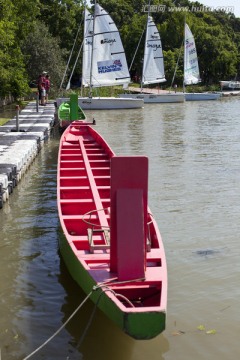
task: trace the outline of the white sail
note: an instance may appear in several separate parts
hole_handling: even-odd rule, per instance
[[[82,85],[87,87],[90,83],[90,68],[92,52],[93,32],[93,17],[87,9],[85,9],[84,18],[84,34],[83,49],[82,70]]]
[[[165,82],[164,64],[162,48],[161,40],[160,35],[156,26],[151,16],[148,16],[146,35],[145,43],[144,56],[143,70],[142,77],[142,84],[149,84]]]
[[[196,84],[201,81],[200,78],[197,53],[194,37],[187,24],[185,24],[184,48],[184,85]]]
[[[92,60],[91,85],[94,87],[120,85],[127,84],[131,81],[125,54],[119,32],[114,22],[107,12],[98,4],[95,5],[94,34],[93,39]]]

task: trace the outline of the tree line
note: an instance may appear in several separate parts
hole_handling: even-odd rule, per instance
[[[74,64],[83,39],[83,20],[84,0],[0,0],[0,98],[11,95],[16,99],[27,95],[30,91],[30,87],[42,71],[48,71],[53,85],[57,90],[61,83],[71,51],[73,51],[66,77],[65,86]],[[197,48],[201,78],[204,85],[216,84],[221,80],[230,80],[238,77],[240,68],[240,19],[222,9],[216,11],[212,8],[208,9],[199,2],[193,2],[186,0],[162,0],[159,6],[159,0],[151,0],[151,14],[159,30],[161,36],[164,56],[165,69],[167,82],[165,86],[170,86],[178,58],[180,62],[176,72],[175,82],[181,85],[183,76],[183,60],[182,51],[184,23],[186,21],[194,35]],[[148,0],[100,0],[100,4],[111,16],[119,29],[125,50],[128,63],[131,63],[138,45],[139,49],[136,54],[131,72],[141,73],[144,37],[143,33],[146,23]],[[74,72],[73,80],[81,78],[81,55]],[[77,44],[73,50],[73,43]]]

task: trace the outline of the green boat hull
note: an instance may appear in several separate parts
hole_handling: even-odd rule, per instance
[[[165,330],[166,314],[165,312],[152,311],[146,312],[125,312],[120,310],[116,305],[100,288],[92,292],[91,299],[96,304],[98,304],[98,308],[102,311],[124,332],[133,338],[139,340],[147,340],[155,337]],[[93,279],[84,268],[76,257],[68,243],[61,229],[59,241],[60,251],[64,261],[72,277],[87,295],[95,288],[93,287],[97,285]]]
[[[66,101],[61,104],[60,105],[58,109],[58,116],[60,127],[60,128],[65,129],[72,121],[83,120],[81,121],[86,120],[86,116],[84,112],[80,106],[78,104],[78,95],[76,94],[71,94],[70,96],[70,100]]]

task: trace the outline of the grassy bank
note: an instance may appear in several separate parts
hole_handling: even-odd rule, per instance
[[[111,87],[93,88],[92,91],[92,96],[98,96],[107,97],[118,96],[118,95],[123,93],[124,91],[123,87],[121,86],[114,86],[116,87]],[[185,88],[185,92],[212,92],[219,91],[221,90],[219,84],[214,84],[216,85],[207,85],[209,86],[203,85],[196,85],[188,86]],[[61,90],[63,91],[57,93],[55,97],[69,97],[70,93],[74,92],[79,94],[77,95],[82,96],[89,96],[89,88],[83,88],[82,91],[80,88],[79,88],[68,90]],[[146,87],[151,88],[159,88],[165,90],[173,90],[163,84],[159,84],[161,85],[149,85]],[[138,83],[131,83],[130,86],[133,87],[138,87],[142,86]],[[183,91],[182,87],[178,87],[176,91]]]
[[[15,103],[7,105],[6,105],[0,108],[0,126],[5,124],[8,121],[14,118],[15,115],[16,117],[16,105],[18,105],[20,106],[20,110],[24,108],[28,103],[30,101],[23,101],[19,103]]]
[[[0,117],[0,126],[5,124],[8,120],[9,120],[11,119],[7,119],[7,120],[3,118]]]

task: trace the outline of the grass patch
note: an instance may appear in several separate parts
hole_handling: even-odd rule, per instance
[[[129,90],[125,89],[121,86],[116,86],[112,87],[101,87],[92,89],[92,97],[117,97],[121,94]],[[195,92],[199,93],[206,92],[217,92],[221,91],[219,84],[209,85],[198,85],[185,86],[185,92]],[[77,89],[64,90],[52,92],[50,96],[55,95],[55,98],[61,97],[65,97],[69,98],[71,93],[76,93],[80,96],[87,97],[89,96],[89,88],[83,88],[82,90],[79,88],[75,88]],[[155,84],[146,86],[147,88],[156,89],[161,88],[159,89],[170,91],[168,90],[174,91],[174,89],[169,86],[162,84],[159,85]],[[129,86],[131,87],[135,87],[139,88],[141,86],[140,83],[130,83]],[[182,92],[183,89],[180,85],[177,89],[177,92]]]
[[[20,102],[7,105],[2,106],[0,109],[0,126],[4,125],[6,123],[10,120],[14,118],[16,115],[16,105],[18,105],[20,106],[20,110],[25,108],[25,106],[30,102],[28,101],[20,101]]]
[[[4,125],[8,120],[9,120],[11,119],[1,118],[0,119],[0,126]]]
[[[116,97],[120,94],[123,93],[124,90],[122,86],[115,86],[113,87],[109,87],[93,88],[92,91],[92,96],[95,97]],[[77,93],[79,97],[80,96],[87,97],[89,96],[89,88],[84,88],[83,87],[82,92],[80,88],[76,88],[76,89],[67,90],[63,90],[57,93],[56,96],[57,97],[69,97],[71,93]]]

